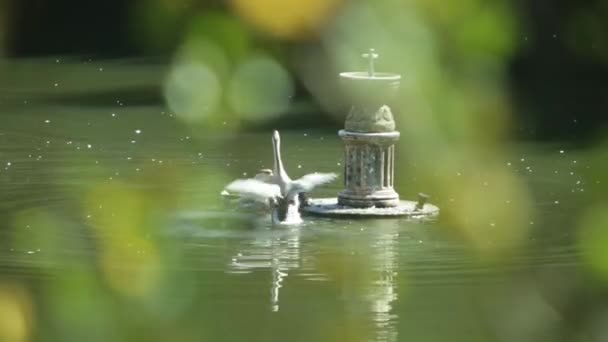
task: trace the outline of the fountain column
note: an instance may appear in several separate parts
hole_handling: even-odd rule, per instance
[[[379,57],[372,49],[369,53],[362,56],[369,58],[369,72],[346,72],[340,74],[341,81],[353,104],[347,117],[344,129],[339,131],[339,135],[345,143],[344,190],[338,196],[338,204],[356,208],[385,207],[393,207],[398,206],[400,202],[398,193],[394,189],[394,144],[399,139],[400,133],[395,130],[395,123],[390,108],[385,104],[396,92],[400,83],[400,75],[384,73],[375,73],[373,65],[373,59]]]
[[[395,144],[401,135],[396,129],[392,113],[387,104],[396,93],[400,84],[401,76],[393,73],[375,72],[374,59],[379,57],[372,48],[368,54],[362,54],[369,62],[367,71],[345,72],[339,74],[341,86],[352,105],[345,121],[344,128],[338,133],[344,142],[344,190],[339,193],[337,197],[328,198],[310,199],[309,205],[304,207],[303,211],[314,215],[340,217],[408,217],[421,220],[434,219],[439,213],[439,208],[427,202],[428,196],[420,192],[418,201],[402,200],[394,188],[394,178]]]

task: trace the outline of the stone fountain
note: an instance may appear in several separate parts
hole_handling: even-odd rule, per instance
[[[339,75],[342,86],[352,104],[343,129],[338,132],[345,144],[344,179],[345,189],[334,198],[313,199],[304,211],[311,214],[329,216],[358,216],[379,217],[390,216],[433,217],[439,213],[439,209],[434,205],[426,203],[428,196],[421,193],[417,201],[401,200],[394,188],[394,166],[395,144],[401,133],[395,130],[395,122],[390,108],[387,104],[396,94],[402,77],[398,74],[375,72],[374,62],[378,55],[372,48],[363,57],[368,59],[368,72],[344,72]]]

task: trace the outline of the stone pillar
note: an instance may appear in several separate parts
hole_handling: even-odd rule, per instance
[[[394,189],[394,145],[401,134],[395,130],[395,123],[390,109],[386,104],[396,93],[399,87],[401,77],[397,74],[375,72],[374,61],[379,56],[372,48],[368,53],[361,55],[369,60],[368,72],[345,72],[340,74],[342,86],[352,104],[350,111],[346,119],[344,129],[338,132],[345,144],[345,163],[344,174],[345,190],[338,195],[338,204],[358,208],[381,207],[394,207],[400,205],[399,196]]]

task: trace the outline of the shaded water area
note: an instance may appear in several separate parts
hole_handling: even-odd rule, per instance
[[[578,232],[579,214],[588,204],[586,194],[601,181],[593,175],[589,152],[562,144],[508,143],[507,153],[500,156],[500,169],[519,178],[531,194],[525,230],[517,226],[517,244],[502,224],[510,220],[490,217],[473,238],[452,229],[454,213],[430,223],[401,220],[361,220],[306,217],[303,226],[272,227],[268,215],[245,211],[219,196],[224,185],[235,178],[253,176],[259,168],[273,167],[269,132],[241,133],[230,127],[205,132],[184,124],[161,105],[135,105],[120,96],[97,99],[52,101],[35,92],[6,90],[0,120],[0,327],[10,327],[8,336],[27,337],[32,340],[167,341],[595,341],[607,339],[605,291],[587,270]],[[313,171],[342,172],[342,143],[334,130],[303,130],[282,131],[285,164],[293,178]],[[395,189],[408,200],[427,187],[417,176],[417,162],[428,156],[397,155]],[[465,175],[483,190],[488,175],[476,170],[448,173],[438,164],[436,176],[457,184]],[[443,212],[458,212],[462,194],[449,189],[431,195]],[[333,196],[342,189],[342,179],[314,192],[312,197]],[[490,191],[486,195],[508,208],[512,199]]]

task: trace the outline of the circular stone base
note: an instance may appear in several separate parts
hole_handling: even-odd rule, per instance
[[[401,200],[398,206],[394,207],[378,208],[374,207],[368,208],[355,208],[347,206],[342,206],[337,203],[337,198],[321,198],[319,199],[310,199],[310,205],[303,208],[303,211],[308,214],[320,216],[343,217],[388,217],[432,218],[438,216],[439,212],[439,208],[434,205],[426,203],[420,211],[416,209],[416,201]]]

